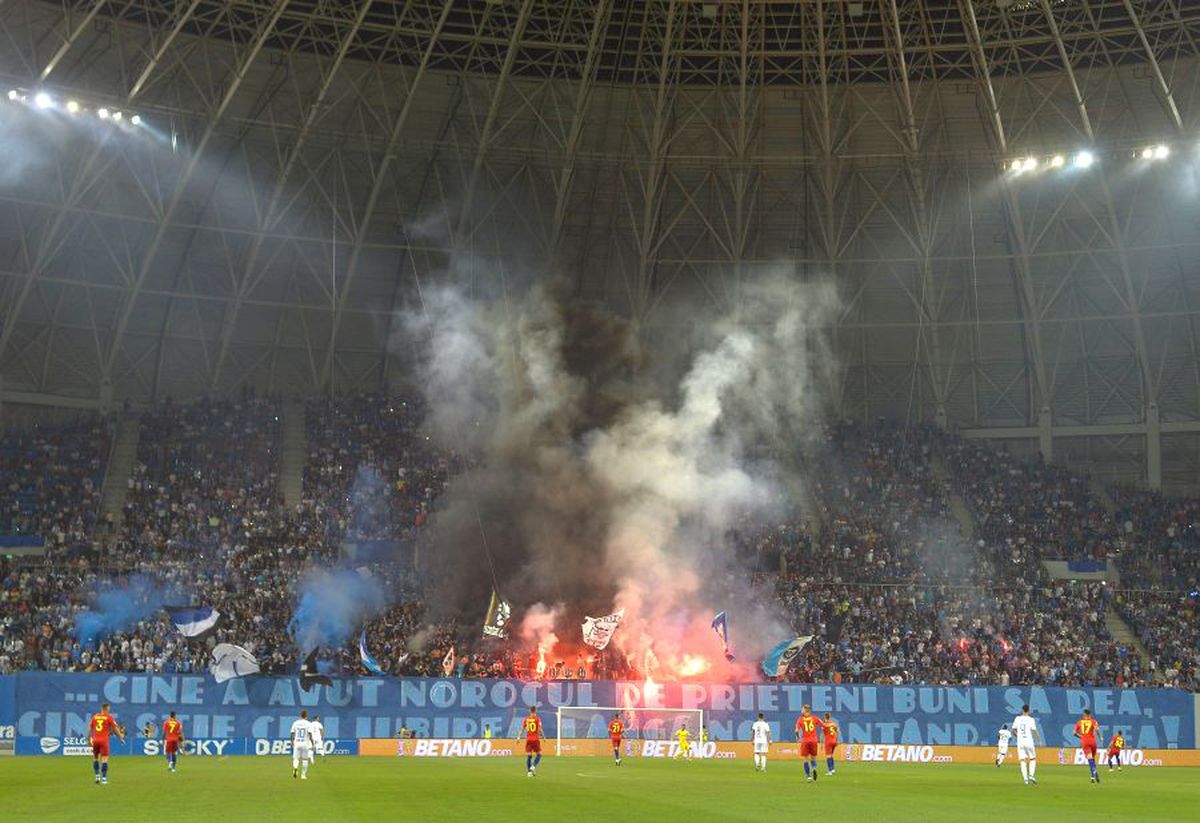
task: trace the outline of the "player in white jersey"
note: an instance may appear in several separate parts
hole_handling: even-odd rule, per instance
[[[1002,725],[999,732],[997,753],[995,760],[996,767],[1000,767],[1006,758],[1008,752],[1010,739],[1012,734],[1007,725]]]
[[[324,728],[318,715],[314,715],[310,721],[312,745],[312,753],[310,756],[310,762],[315,762],[315,756],[319,755],[323,756]]]
[[[1041,744],[1041,737],[1035,720],[1029,713],[1029,707],[1027,703],[1022,708],[1022,714],[1016,717],[1012,724],[1012,731],[1016,738],[1018,755],[1021,771],[1025,784],[1037,784],[1036,777],[1036,749],[1035,742]]]
[[[310,722],[307,718],[307,710],[302,710],[299,718],[291,726],[291,740],[293,756],[293,778],[299,776],[301,780],[306,780],[308,767],[312,756],[312,727]]]
[[[752,726],[753,755],[756,771],[765,772],[771,739],[770,726],[765,722],[763,713],[759,713],[756,721]]]

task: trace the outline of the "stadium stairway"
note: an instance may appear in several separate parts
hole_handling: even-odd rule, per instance
[[[129,478],[131,477],[140,439],[140,419],[136,414],[125,413],[119,421],[106,468],[101,493],[101,518],[114,526],[119,525],[123,516],[123,509],[128,493]]]
[[[306,458],[306,408],[303,400],[293,399],[283,402],[279,454],[276,469],[280,493],[289,507],[297,506],[303,498],[303,471]]]
[[[1150,657],[1146,649],[1130,626],[1123,619],[1111,604],[1107,604],[1105,612],[1105,625],[1111,636],[1119,642],[1130,645],[1137,651],[1141,664],[1143,672],[1149,672]]]
[[[960,528],[960,533],[965,540],[973,541],[975,537],[975,524],[974,519],[961,495],[954,489],[949,470],[941,454],[934,452],[930,454],[930,467],[934,477],[946,488],[951,513]]]

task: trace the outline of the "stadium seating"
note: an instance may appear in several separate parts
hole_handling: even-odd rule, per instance
[[[744,517],[730,530],[730,543],[745,565],[748,582],[777,599],[781,613],[797,631],[818,636],[787,674],[793,680],[1063,685],[1164,683],[1200,687],[1195,597],[1200,548],[1191,525],[1200,502],[1115,489],[1116,510],[1110,512],[1082,478],[1036,461],[1023,461],[929,427],[840,423],[828,429],[827,446],[804,458],[818,513],[798,511],[766,526]],[[295,671],[299,655],[288,626],[305,569],[335,560],[344,540],[420,540],[432,509],[462,458],[432,449],[422,433],[420,404],[381,393],[311,400],[307,405],[303,501],[289,508],[279,499],[275,468],[280,410],[274,401],[253,396],[162,405],[141,414],[141,439],[120,527],[97,552],[67,553],[60,546],[93,542],[101,478],[112,430],[99,418],[5,437],[0,454],[8,529],[48,534],[55,548],[46,560],[0,562],[0,673],[19,669],[200,671],[214,642],[229,641],[251,646],[268,674]],[[420,580],[407,568],[378,558],[370,566],[393,595],[391,605],[367,624],[367,643],[385,671],[397,674],[439,674],[452,647],[454,675],[466,677],[527,675],[535,663],[517,643],[482,642],[475,625],[431,623]],[[150,612],[92,645],[81,641],[78,620],[98,589],[112,584],[126,593],[148,585],[216,607],[227,619],[208,645],[184,643],[160,612]],[[1050,581],[1039,559],[1115,559],[1124,579],[1122,589]],[[1103,614],[1110,603],[1134,629],[1151,656],[1145,672],[1135,650],[1109,636]],[[976,521],[976,540],[964,540],[949,511],[953,496],[961,498]],[[633,674],[614,652],[587,665],[588,676],[617,677]],[[360,671],[356,638],[329,661],[335,671]],[[583,662],[563,661],[574,677]]]

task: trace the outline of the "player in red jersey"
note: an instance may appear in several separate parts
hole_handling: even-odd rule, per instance
[[[1125,747],[1125,738],[1121,731],[1117,730],[1111,740],[1109,746],[1107,754],[1108,768],[1111,773],[1115,764],[1118,771],[1122,770],[1121,756],[1122,752]]]
[[[100,712],[93,715],[89,722],[88,741],[92,748],[94,773],[94,782],[100,784],[107,784],[107,774],[110,751],[110,737],[114,732],[123,743],[124,741],[124,732],[110,712],[110,703],[102,703]]]
[[[1091,776],[1091,783],[1100,783],[1097,767],[1097,739],[1100,734],[1100,729],[1098,724],[1092,716],[1089,709],[1083,709],[1083,715],[1077,722],[1074,727],[1073,733],[1080,741],[1079,745],[1087,758]]]
[[[824,714],[824,748],[828,772],[828,776],[833,776],[835,773],[835,753],[838,745],[839,729],[837,722],[831,718],[828,712]]]
[[[536,769],[541,759],[541,738],[543,730],[542,723],[535,706],[531,706],[528,714],[524,720],[521,727],[525,737],[525,749],[527,757],[527,776],[532,777],[536,776]]]
[[[617,766],[621,765],[620,749],[622,741],[624,729],[624,725],[619,714],[615,714],[608,726],[608,730],[613,750],[614,759]]]
[[[824,722],[811,713],[810,706],[806,703],[802,708],[802,715],[796,720],[795,730],[796,738],[800,746],[801,757],[804,762],[804,767],[807,782],[812,782],[816,780],[818,775],[816,760],[818,749],[818,730],[824,731],[827,726]]]
[[[164,743],[164,752],[167,758],[169,771],[176,772],[178,752],[182,749],[184,738],[182,723],[176,719],[176,713],[171,711],[168,719],[164,721],[162,728]]]

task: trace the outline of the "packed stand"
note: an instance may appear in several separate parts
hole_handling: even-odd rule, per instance
[[[98,414],[88,414],[68,423],[38,426],[26,431],[6,433],[0,441],[0,534],[42,537],[50,554],[90,544],[99,515],[101,490],[113,435],[111,422]]]

